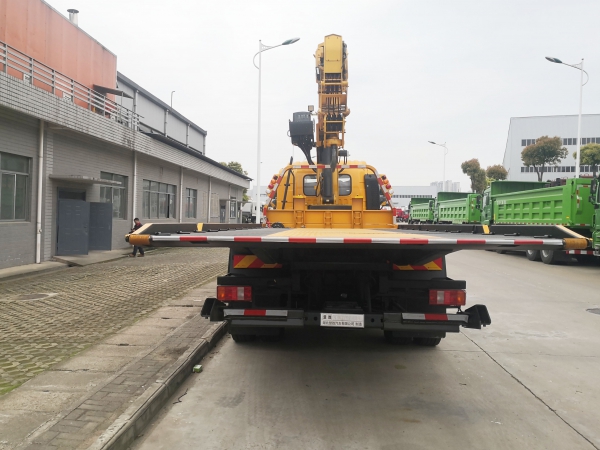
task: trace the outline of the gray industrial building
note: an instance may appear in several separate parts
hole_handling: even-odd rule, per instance
[[[577,137],[578,115],[560,115],[557,116],[514,117],[510,119],[507,141],[503,161],[503,165],[508,172],[508,179],[518,181],[537,181],[537,174],[532,167],[525,167],[521,159],[521,153],[525,147],[533,143],[541,136],[560,137],[564,145],[569,151],[568,156],[555,166],[546,167],[543,180],[574,177],[576,170],[573,154],[577,149]],[[583,114],[582,118],[581,135],[582,145],[589,143],[600,143],[600,114]],[[586,165],[581,165],[580,172],[582,176],[592,176],[591,167]]]
[[[138,217],[144,222],[241,222],[242,191],[249,186],[250,179],[206,157],[206,132],[122,74],[117,75],[117,86],[86,86],[34,59],[8,43],[0,42],[0,269],[49,260],[58,255],[86,254],[91,250],[109,250],[127,247],[123,237],[131,229],[133,218]],[[52,69],[52,78],[43,76]]]

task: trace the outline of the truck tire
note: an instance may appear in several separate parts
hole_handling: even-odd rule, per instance
[[[540,261],[541,259],[539,250],[527,250],[526,252],[526,256],[528,260],[533,261]]]
[[[441,338],[425,337],[417,337],[419,338],[414,338],[414,343],[417,345],[431,347],[437,346],[441,341]]]
[[[254,341],[256,339],[256,335],[231,333],[231,336],[233,340],[237,343],[242,343]]]
[[[540,252],[540,256],[543,263],[551,265],[556,264],[557,260],[558,260],[556,252],[552,250],[541,250]]]
[[[394,336],[394,335],[393,331],[384,331],[384,337],[387,343],[395,345],[406,345],[411,343],[412,342],[412,338],[408,337],[404,337]]]

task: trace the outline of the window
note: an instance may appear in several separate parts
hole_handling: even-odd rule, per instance
[[[338,176],[338,187],[339,195],[342,196],[347,196],[351,194],[352,189],[352,185],[351,176],[346,174],[343,174]]]
[[[111,173],[101,172],[100,177],[101,179],[115,181],[122,183],[120,185],[108,186],[100,186],[100,202],[112,203],[113,211],[113,218],[124,219],[126,218],[127,201],[127,177]]]
[[[563,138],[563,145],[567,145],[568,138],[567,140],[567,138]]]
[[[524,139],[522,140],[521,141],[521,146],[525,147],[526,145],[526,140]]]
[[[155,219],[174,218],[176,211],[175,207],[176,201],[176,186],[143,179],[143,217]]]
[[[211,193],[211,197],[210,202],[211,200],[210,209],[210,216],[213,217],[219,217],[220,211],[220,206],[219,197],[218,193]],[[263,196],[261,194],[261,204],[264,204],[264,201],[262,199]],[[209,220],[210,222],[210,217]]]
[[[230,219],[234,219],[237,218],[237,214],[236,207],[237,203],[235,199],[236,198],[230,198]]]
[[[0,221],[28,220],[28,194],[30,163],[30,159],[22,156],[0,152]]]
[[[521,167],[521,172],[524,172],[525,170],[524,171],[525,167]]]
[[[306,175],[303,179],[303,192],[305,196],[316,196],[316,191],[317,179],[316,175]]]
[[[197,190],[193,189],[186,188],[185,217],[188,218],[197,218]]]

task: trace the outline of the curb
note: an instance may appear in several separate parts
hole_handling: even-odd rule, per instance
[[[54,272],[70,268],[65,263],[61,266],[47,268],[40,270],[18,273],[10,275],[4,276],[0,276],[0,283],[7,281],[12,281],[16,279],[34,277],[34,276],[43,275]]]
[[[124,450],[129,448],[134,441],[142,432],[173,394],[192,372],[192,368],[211,350],[226,332],[227,322],[222,322],[212,326],[200,339],[195,347],[189,349],[174,363],[166,370],[163,377],[159,379],[131,404],[129,408],[108,427],[88,449],[89,450]]]

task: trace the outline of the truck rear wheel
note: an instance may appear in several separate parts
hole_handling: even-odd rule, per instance
[[[256,335],[244,334],[231,333],[231,336],[233,340],[237,343],[242,343],[254,341],[256,339]]]
[[[414,338],[414,343],[417,345],[431,347],[437,346],[441,341],[441,338],[425,337],[416,337],[418,338]]]
[[[526,252],[526,256],[528,260],[533,261],[540,261],[540,251],[538,250],[527,250]]]
[[[556,263],[558,259],[557,256],[556,252],[552,250],[541,250],[540,253],[541,259],[544,264],[549,264],[551,265]]]
[[[395,336],[393,331],[384,331],[384,337],[387,343],[397,345],[406,345],[411,343],[413,338],[401,336]]]

